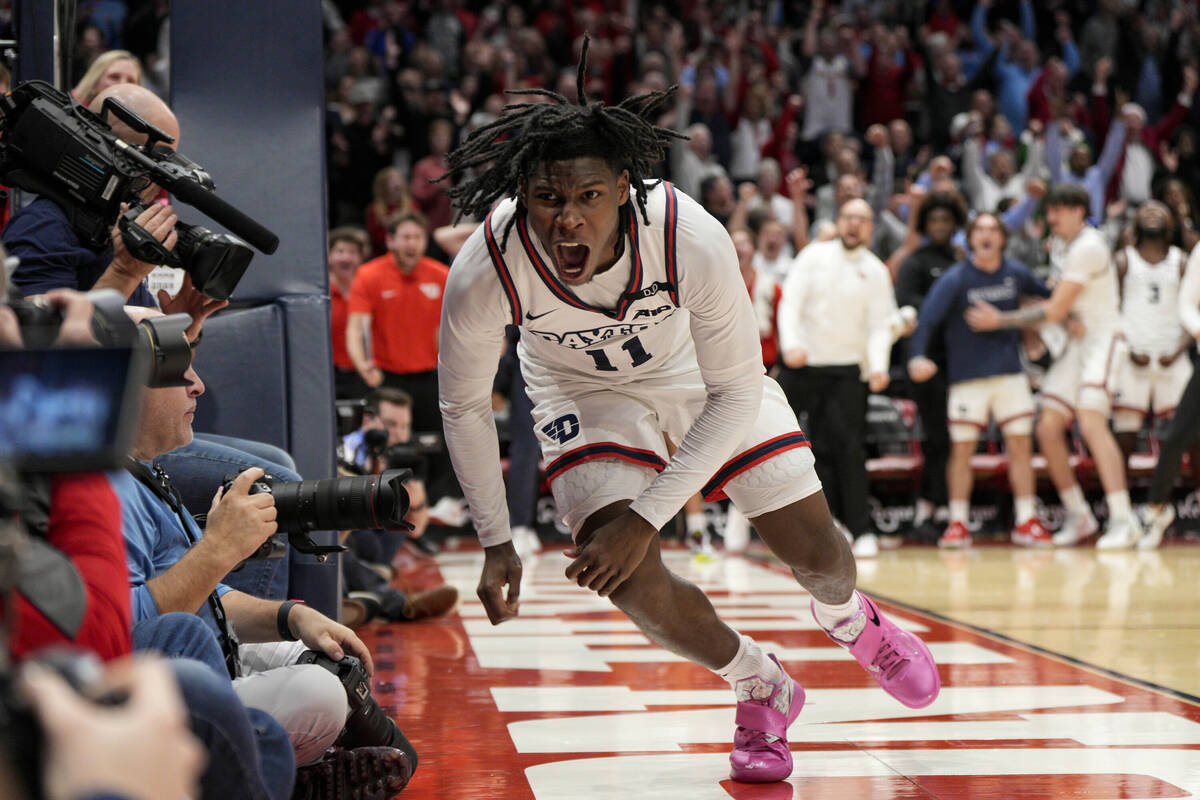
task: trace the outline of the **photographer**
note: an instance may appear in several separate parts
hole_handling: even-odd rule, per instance
[[[401,390],[384,387],[371,390],[367,396],[362,426],[343,440],[343,457],[361,472],[378,474],[389,468],[412,469],[414,474],[404,483],[411,499],[405,520],[412,528],[407,537],[423,552],[424,535],[429,519],[424,479],[427,470],[426,459],[412,438],[412,398]],[[350,548],[342,557],[343,582],[350,600],[364,603],[365,621],[376,616],[392,621],[412,621],[445,614],[457,604],[458,594],[454,586],[442,585],[425,591],[405,593],[389,585],[396,573],[391,561],[406,537],[402,532],[379,530],[356,530],[343,535]]]
[[[342,783],[369,772],[389,776],[399,791],[416,767],[416,752],[367,692],[364,719],[348,719],[347,690],[334,672],[346,654],[359,658],[369,674],[373,669],[369,651],[352,631],[301,603],[266,601],[229,588],[220,579],[250,555],[276,530],[274,498],[268,493],[250,493],[251,485],[263,472],[250,468],[213,498],[204,535],[186,510],[164,471],[152,471],[149,462],[158,455],[189,443],[196,399],[205,389],[193,367],[184,374],[190,385],[144,390],[142,410],[135,433],[128,473],[113,478],[121,502],[133,605],[135,648],[160,649],[170,656],[199,636],[220,646],[236,692],[247,705],[264,710],[284,726],[295,750],[298,765],[314,764],[335,742],[353,753],[350,760],[337,760],[331,765]],[[194,614],[207,625],[207,630],[154,630],[153,635],[143,635],[147,625],[174,612]],[[317,780],[319,773],[301,771],[300,780]],[[314,663],[297,663],[303,657]]]
[[[50,797],[74,797],[73,790],[83,787],[118,789],[140,786],[130,797],[161,797],[165,776],[163,766],[174,771],[176,781],[192,782],[203,760],[208,761],[200,777],[201,798],[284,800],[290,795],[295,769],[291,747],[283,728],[264,712],[244,707],[229,682],[204,664],[184,657],[171,661],[172,687],[157,686],[158,665],[115,662],[99,680],[108,686],[90,686],[97,693],[116,690],[129,695],[128,708],[102,711],[78,698],[64,698],[59,678],[30,674],[26,694],[35,704],[48,738],[45,791]],[[47,476],[27,475],[20,482],[0,482],[0,489],[9,489],[25,530],[39,539],[25,539],[18,573],[30,575],[4,596],[4,616],[14,630],[6,645],[14,661],[36,663],[50,648],[70,645],[109,661],[131,653],[131,609],[120,506],[108,476],[100,472],[58,472]],[[63,317],[55,343],[59,346],[94,347],[91,299],[73,290],[53,290],[44,298]],[[138,747],[140,763],[107,758],[102,765],[92,759],[98,753],[110,753],[99,740],[128,746],[128,738],[138,734],[163,754],[179,753],[178,763],[158,760]],[[194,764],[185,756],[195,740],[162,724],[179,704],[180,692],[194,733],[208,757]],[[22,348],[21,328],[12,309],[0,303],[0,348]],[[77,728],[75,735],[62,740],[62,714],[69,714]],[[91,664],[82,651],[68,660],[76,671]],[[6,731],[10,745],[23,746],[19,731]],[[6,295],[5,273],[0,272],[0,298]],[[143,699],[152,702],[161,714],[149,712]],[[10,766],[21,770],[32,765],[22,760]],[[7,528],[13,537],[21,535],[11,523]],[[53,549],[37,548],[41,540]],[[56,653],[56,667],[65,657]],[[204,659],[202,651],[189,654]]]

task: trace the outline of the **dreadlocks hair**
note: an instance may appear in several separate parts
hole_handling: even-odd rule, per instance
[[[501,118],[472,132],[462,144],[447,156],[448,170],[437,181],[461,179],[473,169],[491,163],[476,176],[458,182],[448,193],[457,206],[456,221],[464,215],[485,217],[499,198],[517,196],[519,215],[523,207],[519,193],[539,163],[586,157],[600,157],[616,172],[626,171],[644,221],[649,224],[645,201],[647,192],[643,180],[675,139],[687,140],[687,136],[654,125],[647,120],[669,102],[678,87],[633,96],[614,106],[588,102],[585,86],[589,38],[585,35],[576,77],[577,105],[558,93],[543,89],[507,90],[506,95],[547,97],[551,102],[512,103],[505,106]],[[502,248],[506,243],[516,217],[514,213],[503,230]],[[627,207],[621,207],[621,223],[628,224]]]

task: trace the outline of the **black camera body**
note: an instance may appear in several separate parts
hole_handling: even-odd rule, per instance
[[[195,206],[242,238],[216,233],[194,226],[184,226],[178,235],[184,246],[172,265],[190,271],[195,288],[214,299],[227,300],[253,255],[242,239],[267,254],[275,252],[279,237],[213,193],[213,181],[205,169],[168,146],[174,140],[111,97],[106,100],[100,116],[43,81],[25,81],[0,98],[0,182],[52,199],[64,210],[82,243],[98,249],[109,244],[112,226],[121,218],[122,237],[131,252],[150,252],[147,237],[165,253],[155,239],[135,224],[131,228],[121,213],[122,204],[137,206],[142,202],[141,193],[152,184],[161,186],[182,202]],[[111,114],[148,139],[145,145],[133,146],[118,137],[105,119]],[[167,264],[167,259],[151,258],[148,263]]]
[[[290,482],[276,481],[267,476],[258,479],[250,487],[249,494],[266,493],[274,496],[279,531],[287,533],[291,544],[297,551],[324,559],[329,553],[345,551],[346,547],[339,545],[317,545],[308,534],[315,530],[380,529],[409,530],[413,527],[403,520],[409,509],[409,495],[403,484],[412,474],[407,470],[388,470],[381,474]],[[271,544],[269,539],[254,557],[270,558]],[[222,488],[227,492],[237,475],[225,475]]]
[[[428,478],[430,458],[443,452],[443,442],[440,436],[433,432],[419,434],[409,441],[388,446],[388,432],[383,429],[369,429],[364,432],[362,447],[369,459],[381,458],[389,469],[397,469],[410,470],[414,477],[423,481]]]
[[[204,227],[177,221],[174,229],[178,237],[173,250],[168,250],[149,231],[137,224],[136,218],[149,207],[139,202],[119,217],[118,222],[124,245],[134,257],[142,261],[185,270],[191,276],[193,286],[211,298],[219,300],[229,299],[234,289],[244,274],[254,254],[248,245],[230,234],[216,233]]]
[[[345,689],[350,710],[345,726],[336,743],[346,749],[384,746],[398,748],[410,756],[414,770],[416,766],[416,751],[402,734],[395,722],[384,713],[371,692],[371,680],[361,660],[354,656],[346,654],[337,662],[323,652],[307,650],[297,660],[297,664],[314,664],[320,666],[337,676]]]
[[[193,322],[188,314],[175,314],[149,318],[135,324],[124,311],[124,298],[115,289],[101,289],[86,293],[93,306],[91,322],[92,332],[100,347],[137,349],[148,367],[144,383],[151,388],[188,385],[184,375],[192,363],[192,350],[184,332]],[[22,300],[13,286],[5,305],[12,309],[18,321],[26,351],[50,348],[57,339],[63,319],[58,308],[43,302]]]

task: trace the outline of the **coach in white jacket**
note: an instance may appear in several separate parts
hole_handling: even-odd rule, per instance
[[[779,379],[794,410],[807,415],[806,429],[812,442],[817,469],[832,511],[856,536],[854,551],[859,558],[877,555],[877,539],[870,531],[865,443],[865,428],[868,391],[881,392],[889,383],[888,369],[897,311],[889,270],[867,247],[873,232],[873,211],[864,200],[850,200],[842,206],[836,219],[838,238],[809,245],[796,258],[785,281],[777,319],[784,368]]]

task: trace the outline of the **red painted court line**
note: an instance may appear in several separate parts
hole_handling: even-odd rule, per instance
[[[612,672],[481,668],[460,617],[366,628],[359,633],[375,655],[377,696],[419,750],[421,766],[402,798],[535,798],[524,770],[535,765],[632,755],[616,752],[518,753],[507,726],[517,721],[603,715],[607,712],[499,712],[490,690],[494,687],[571,686],[628,686],[637,690],[726,689],[726,684],[706,669],[687,663],[611,663]],[[719,781],[728,796],[748,800],[803,797],[807,800],[870,798],[1041,798],[1184,797],[1187,792],[1147,774],[1059,775],[1048,772],[1018,777],[983,774],[805,778],[798,771],[788,784],[750,785]],[[1005,655],[1013,663],[941,665],[943,688],[998,686],[1090,686],[1121,697],[1120,712],[1165,712],[1200,724],[1200,704],[943,619],[881,599],[884,611],[926,625],[926,642],[967,642]],[[1084,746],[1070,739],[1048,737],[1043,739],[853,742],[791,742],[798,759],[806,751],[1007,750],[1036,747],[1078,749]],[[790,671],[808,690],[874,687],[870,677],[852,662],[784,662]],[[755,638],[772,640],[785,647],[826,647],[830,642],[820,631],[788,630],[789,619],[781,619],[779,631],[753,631]],[[942,715],[923,719],[946,722],[1011,721],[1030,711]],[[730,744],[679,744],[683,754],[727,754]],[[404,577],[419,587],[438,582],[437,567],[428,565]],[[614,611],[559,616],[566,621],[624,620]],[[1101,715],[1109,706],[1054,707],[1055,714],[1094,713]],[[697,706],[653,706],[650,712],[692,709]],[[1172,749],[1199,750],[1200,744],[1182,744]],[[730,740],[732,736],[733,702],[729,702]],[[710,592],[717,601],[731,592]]]

